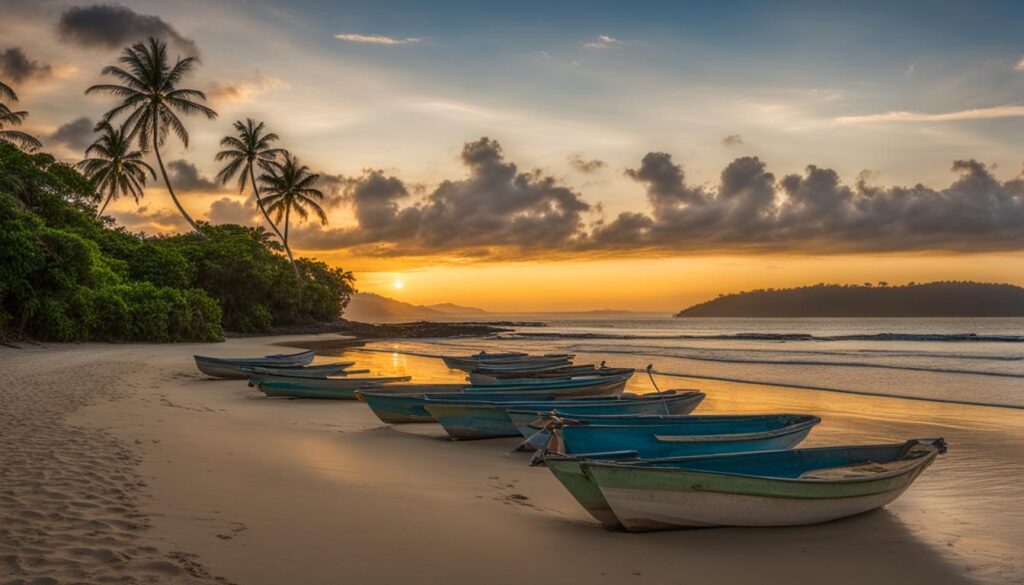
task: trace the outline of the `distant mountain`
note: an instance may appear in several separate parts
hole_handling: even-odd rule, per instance
[[[438,304],[427,305],[426,308],[443,313],[451,315],[466,316],[478,316],[489,315],[488,311],[479,308],[462,306],[450,303],[442,303]]]
[[[997,317],[1024,316],[1024,288],[1015,285],[966,282],[935,282],[924,284],[911,284],[902,286],[842,285],[823,284],[789,289],[765,289],[722,295],[715,299],[689,307],[676,314],[676,318],[699,317],[779,318],[824,317]]]
[[[407,303],[372,293],[354,293],[344,313],[345,318],[354,321],[373,323],[389,323],[428,320],[437,321],[487,315],[486,311],[477,308],[460,306],[448,303],[426,306]]]

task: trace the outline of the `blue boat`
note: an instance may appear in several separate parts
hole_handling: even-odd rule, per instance
[[[565,379],[535,379],[524,380],[514,383],[503,383],[491,385],[480,385],[474,384],[463,387],[466,393],[505,393],[521,390],[533,391],[556,390],[565,393],[571,391],[573,395],[579,396],[588,395],[616,395],[621,394],[633,372],[632,371],[614,376],[583,376]]]
[[[798,445],[821,420],[817,416],[796,414],[773,414],[769,415],[689,415],[637,416],[618,421],[602,418],[572,417],[554,417],[551,427],[553,436],[548,449],[562,453],[578,455],[622,451],[634,451],[642,459],[785,449]]]
[[[706,397],[703,393],[696,391],[680,391],[670,390],[658,395],[640,396],[630,399],[596,400],[591,401],[563,400],[496,402],[460,401],[453,397],[431,398],[426,399],[425,409],[441,424],[452,439],[462,440],[520,436],[520,430],[510,416],[509,410],[524,411],[536,421],[538,412],[556,413],[563,416],[588,415],[633,415],[657,413],[688,414]]]
[[[917,439],[894,444],[831,447],[636,461],[635,454],[595,459],[555,455],[544,456],[543,462],[587,511],[607,529],[636,531],[717,526],[789,526],[824,522],[873,510],[895,500],[947,447],[943,439]]]
[[[376,388],[357,391],[358,398],[366,403],[383,422],[390,424],[437,422],[425,407],[429,400],[481,403],[506,403],[559,400],[583,403],[603,402],[636,399],[638,395],[626,393],[620,396],[590,396],[574,397],[572,389],[561,391],[544,390],[478,393],[462,392],[460,385],[451,390],[444,385],[393,385],[383,392]],[[409,387],[427,388],[427,392],[401,393],[397,391]]]

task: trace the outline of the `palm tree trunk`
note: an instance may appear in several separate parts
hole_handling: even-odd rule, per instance
[[[187,222],[201,237],[205,238],[205,234],[201,231],[199,227],[185,210],[176,196],[170,182],[159,151],[158,128],[158,118],[154,109],[153,118],[153,144],[154,150],[160,170],[166,186],[172,199],[178,210]]]
[[[298,290],[298,298],[300,305],[302,300],[302,280],[293,256],[288,240],[290,217],[290,206],[286,207],[285,222],[285,228],[283,240],[286,252],[293,269],[297,284]]]
[[[99,209],[96,216],[97,218],[101,217],[103,212],[111,200],[113,194],[112,190],[107,196],[102,205]]]
[[[262,201],[255,176],[252,161],[249,161],[248,168],[257,204],[265,219],[279,239],[284,243],[285,239],[274,222],[271,219]]]

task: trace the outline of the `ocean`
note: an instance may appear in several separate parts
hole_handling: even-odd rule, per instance
[[[636,319],[546,319],[543,326],[519,327],[494,339],[449,339],[432,343],[450,347],[452,352],[512,350],[579,353],[603,360],[614,366],[644,368],[650,363],[662,378],[674,376],[971,404],[1024,408],[1024,318],[896,319],[677,319],[667,317]]]

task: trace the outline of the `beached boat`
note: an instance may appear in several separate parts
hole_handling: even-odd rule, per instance
[[[520,368],[527,369],[542,367],[550,367],[569,364],[574,356],[566,354],[552,354],[535,356],[524,354],[478,354],[473,356],[442,356],[442,360],[451,369],[470,371],[477,369],[487,369],[491,368],[502,369]]]
[[[540,357],[527,360],[512,362],[478,364],[470,368],[461,368],[468,372],[513,374],[528,374],[548,372],[572,365],[573,355],[562,356]]]
[[[340,370],[329,375],[316,372],[306,372],[299,370],[256,368],[247,368],[243,367],[242,370],[248,378],[250,386],[255,386],[265,381],[273,381],[302,383],[307,380],[330,380],[343,379],[352,375],[369,373],[370,369],[350,370]],[[407,381],[409,377],[401,377]]]
[[[632,376],[632,372],[616,376],[607,377],[597,376],[588,376],[559,380],[529,380],[514,384],[480,385],[469,385],[464,387],[465,393],[478,393],[483,394],[497,392],[503,393],[524,390],[532,391],[551,390],[557,390],[567,395],[576,396],[618,395],[622,393],[628,380]]]
[[[285,378],[275,379],[265,379],[255,386],[267,396],[278,397],[309,398],[344,399],[352,400],[356,399],[355,391],[368,388],[375,388],[395,383],[409,380],[408,376],[399,377],[363,377],[316,379]]]
[[[194,358],[197,366],[200,371],[212,377],[234,379],[246,379],[245,374],[241,371],[241,367],[298,367],[310,364],[315,356],[315,352],[310,350],[291,354],[278,354],[265,356],[257,358],[219,358],[207,356],[195,355]]]
[[[706,397],[701,391],[664,391],[661,396],[653,395],[638,396],[631,399],[620,399],[587,401],[561,400],[498,402],[473,402],[459,401],[454,398],[428,398],[424,407],[452,438],[462,440],[521,436],[520,428],[511,416],[513,411],[530,419],[523,423],[526,427],[540,419],[538,413],[556,413],[561,416],[604,415],[614,418],[621,416],[661,413],[672,414],[688,414]],[[531,429],[528,438],[538,443],[542,449],[547,443],[546,429],[543,424],[539,429]]]
[[[243,366],[240,370],[247,375],[256,374],[269,374],[283,376],[311,378],[321,378],[336,375],[349,375],[353,373],[364,373],[369,370],[349,370],[356,363],[351,361],[338,362],[294,367],[252,366]]]
[[[583,376],[616,376],[634,372],[633,368],[616,368],[596,367],[592,365],[583,365],[581,366],[560,366],[550,369],[544,369],[537,371],[490,371],[486,373],[478,370],[470,372],[467,377],[470,383],[480,385],[513,384],[531,380],[542,380],[565,379]]]
[[[479,403],[540,401],[545,400],[569,400],[584,402],[638,398],[636,394],[623,394],[619,396],[575,396],[576,389],[556,390],[524,390],[509,392],[471,393],[461,391],[465,386],[429,386],[428,392],[404,394],[394,391],[416,386],[403,384],[358,391],[358,395],[383,422],[392,424],[436,422],[425,407],[429,399]]]
[[[896,444],[830,447],[641,461],[594,460],[554,455],[545,456],[544,463],[584,508],[608,529],[637,531],[716,526],[788,526],[821,523],[874,510],[895,500],[947,448],[943,439],[919,439]]]
[[[627,424],[617,424],[599,419],[591,421],[586,417],[552,417],[550,450],[568,454],[606,453],[620,451],[633,451],[642,459],[784,449],[792,448],[805,439],[813,427],[822,421],[817,416],[797,414],[772,414],[768,415],[661,415],[632,417]]]

